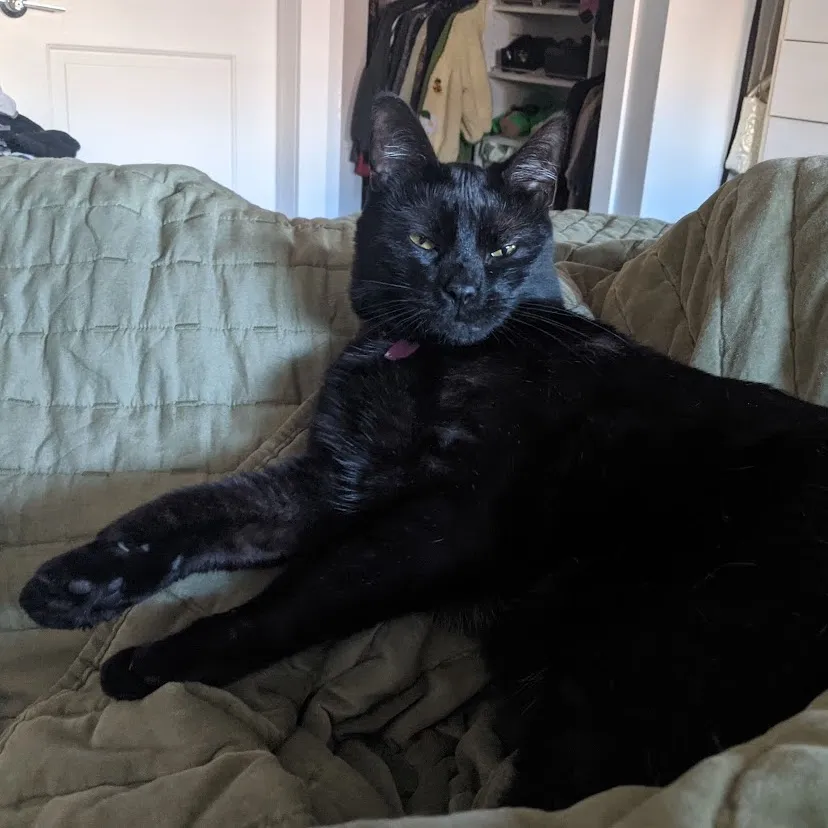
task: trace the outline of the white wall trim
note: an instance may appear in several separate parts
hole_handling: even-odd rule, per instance
[[[277,0],[277,13],[276,62],[277,68],[276,91],[277,96],[276,115],[277,121],[276,138],[276,197],[275,210],[289,216],[296,216],[298,184],[297,176],[299,159],[298,154],[299,94],[299,65],[301,4],[293,0]]]
[[[641,206],[666,27],[669,2],[665,0],[616,0],[614,5],[603,102],[591,196],[590,210],[638,216]]]
[[[735,116],[739,105],[739,93],[755,0],[671,0],[669,6],[642,196],[639,213],[674,222],[697,208],[719,188]]]
[[[595,211],[650,216],[673,222],[695,209],[719,187],[727,146],[737,108],[740,82],[755,0],[616,0],[614,11],[590,209]]]
[[[327,100],[326,170],[327,174],[326,187],[325,217],[335,217],[339,215],[339,203],[341,152],[340,148],[344,110],[342,96],[343,64],[345,48],[345,0],[330,0],[328,38],[329,52]]]
[[[359,210],[361,187],[350,160],[349,124],[355,92],[365,59],[368,5],[366,0],[278,0],[278,80],[277,209],[289,216],[316,217],[335,217]]]
[[[344,216],[361,210],[362,194],[362,179],[356,175],[350,157],[352,146],[350,136],[350,124],[356,92],[365,62],[367,50],[368,0],[347,0],[342,35],[344,40],[341,82],[341,116],[338,146],[340,154],[339,171],[339,200],[337,215]]]

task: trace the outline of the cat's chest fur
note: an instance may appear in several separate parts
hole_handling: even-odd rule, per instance
[[[525,348],[522,352],[488,343],[451,350],[424,344],[403,359],[391,360],[385,355],[393,343],[387,339],[366,337],[348,346],[328,373],[311,430],[311,450],[318,450],[332,459],[339,472],[334,490],[336,497],[359,497],[359,493],[395,486],[438,473],[459,481],[481,476],[489,465],[502,463],[506,455],[515,463],[527,447],[523,441],[536,431],[535,421],[542,410],[548,426],[555,417],[555,406],[551,404],[554,367],[543,352]]]

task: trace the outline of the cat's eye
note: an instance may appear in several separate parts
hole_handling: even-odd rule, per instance
[[[505,258],[511,256],[515,252],[517,245],[513,244],[508,244],[490,253],[491,258]]]
[[[430,251],[435,248],[435,243],[423,235],[416,233],[412,233],[409,237],[412,243],[425,250]]]

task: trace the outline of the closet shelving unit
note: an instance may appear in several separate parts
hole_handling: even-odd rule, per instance
[[[502,13],[528,15],[555,16],[578,16],[579,12],[577,7],[571,4],[547,4],[538,6],[526,4],[513,4],[497,2],[494,7],[495,11]]]
[[[586,77],[592,77],[604,71],[608,44],[600,43],[594,33],[592,23],[584,23],[580,18],[577,5],[562,3],[548,3],[541,5],[506,3],[495,0],[488,0],[490,6],[487,21],[484,43],[492,90],[494,112],[498,114],[527,101],[553,101],[562,103],[569,89],[576,83],[578,79],[548,76],[541,69],[530,73],[500,69],[497,62],[497,52],[519,36],[525,34],[563,39],[569,37],[577,40],[586,36],[590,37],[590,52]]]

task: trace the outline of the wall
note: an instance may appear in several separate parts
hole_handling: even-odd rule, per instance
[[[279,130],[277,152],[279,175],[276,209],[290,216],[333,218],[357,211],[360,206],[360,183],[348,158],[350,143],[347,139],[351,108],[366,50],[367,22],[367,0],[278,0],[278,110]]]
[[[672,221],[695,209],[718,188],[737,107],[740,82],[755,0],[616,0],[592,194],[591,209],[604,212],[652,216]]]
[[[635,215],[640,211],[649,152],[654,110],[667,22],[668,4],[667,0],[615,0],[602,110],[591,199],[591,210],[602,212]]]
[[[639,214],[673,221],[695,209],[719,187],[724,162],[738,105],[739,89],[755,0],[670,0],[657,86],[645,177]]]

